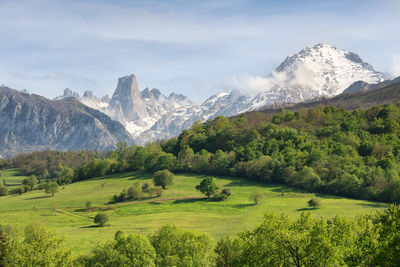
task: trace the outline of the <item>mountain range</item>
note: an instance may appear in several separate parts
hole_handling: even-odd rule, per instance
[[[0,92],[0,121],[8,125],[0,133],[0,140],[4,141],[0,149],[0,155],[43,149],[48,147],[61,150],[82,149],[91,149],[106,150],[114,145],[117,140],[140,144],[159,139],[171,138],[180,134],[182,130],[187,129],[197,120],[205,121],[221,115],[229,117],[244,112],[285,104],[297,103],[323,97],[331,98],[345,92],[345,94],[380,88],[390,84],[388,75],[377,71],[369,64],[365,62],[356,54],[325,44],[319,44],[313,47],[304,49],[298,53],[288,57],[269,75],[264,77],[269,87],[252,97],[236,90],[214,94],[201,104],[195,104],[184,95],[173,93],[166,96],[157,88],[140,90],[135,75],[129,75],[119,78],[116,88],[112,96],[97,97],[92,91],[87,91],[81,96],[69,89],[65,89],[63,95],[51,100],[35,95],[31,95],[3,87]],[[29,127],[29,121],[33,126],[29,135],[24,131]],[[15,101],[14,105],[9,104],[11,98]],[[96,138],[99,133],[101,138]]]

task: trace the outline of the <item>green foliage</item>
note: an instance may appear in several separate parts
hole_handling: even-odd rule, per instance
[[[122,266],[155,266],[155,258],[156,256],[155,251],[146,237],[139,235],[132,234],[127,237],[119,231],[117,231],[115,240],[102,245],[98,245],[92,252],[91,255],[83,260],[85,266],[113,266],[117,267]]]
[[[6,196],[8,194],[8,190],[7,186],[3,185],[4,184],[0,182],[0,196]]]
[[[200,184],[195,187],[196,189],[197,190],[198,190],[203,194],[210,198],[211,195],[215,194],[215,193],[218,188],[218,187],[213,181],[213,177],[208,177],[204,179],[203,179]]]
[[[35,186],[38,182],[38,181],[35,175],[32,175],[27,178],[23,179],[22,184],[28,186],[29,188],[29,190],[33,190]]]
[[[165,169],[165,170],[158,171],[154,173],[154,177],[153,179],[154,185],[159,186],[160,186],[164,189],[165,189],[167,185],[171,185],[173,183],[174,177],[174,176],[169,170]]]
[[[44,225],[38,223],[34,223],[27,226],[22,234],[17,231],[10,228],[7,230],[1,227],[0,228],[0,266],[67,266],[71,265],[71,250],[66,248],[64,245],[64,240],[46,229]]]
[[[164,225],[155,234],[150,237],[150,241],[154,248],[157,256],[156,261],[156,266],[212,266],[214,262],[214,255],[213,251],[214,247],[214,242],[209,234],[199,233],[183,230],[173,225]]]
[[[138,181],[134,183],[134,185],[128,188],[127,193],[128,199],[137,200],[143,198],[142,185],[140,181]]]
[[[99,227],[103,227],[104,226],[107,221],[108,223],[109,218],[107,214],[105,213],[98,213],[94,218],[94,223],[98,225]]]
[[[255,202],[253,203],[257,204],[261,202],[260,201],[264,198],[264,194],[259,190],[255,190],[251,193],[250,198],[250,200]]]
[[[352,252],[348,245],[352,242],[353,232],[353,224],[343,219],[335,218],[328,224],[322,219],[312,219],[310,214],[302,214],[299,219],[293,221],[285,216],[279,216],[267,213],[264,223],[254,230],[243,233],[239,236],[242,243],[242,252],[239,260],[242,266],[330,266],[345,265],[346,254]]]
[[[46,194],[51,194],[53,197],[58,191],[58,189],[59,185],[55,182],[48,182],[44,184],[43,187]]]
[[[216,265],[219,266],[223,267],[234,266],[240,266],[239,262],[241,253],[242,245],[240,242],[240,240],[236,238],[232,238],[228,236],[223,236],[218,242],[215,249],[216,259]]]
[[[310,199],[307,203],[309,207],[313,207],[314,209],[320,206],[321,206],[321,204],[320,200],[316,198],[311,198],[313,199]]]
[[[89,211],[91,211],[92,207],[92,202],[90,201],[86,201],[85,206],[86,206],[86,210]]]

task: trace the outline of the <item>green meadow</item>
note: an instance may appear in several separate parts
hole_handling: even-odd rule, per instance
[[[233,234],[249,229],[262,222],[264,214],[268,212],[283,213],[293,217],[299,216],[300,212],[309,211],[315,216],[322,216],[327,218],[337,215],[351,217],[367,212],[387,208],[387,204],[323,195],[316,196],[321,199],[321,207],[316,209],[307,208],[307,201],[316,195],[280,185],[268,185],[232,177],[215,177],[215,181],[221,189],[225,187],[231,188],[232,194],[227,200],[219,202],[206,199],[194,188],[206,176],[191,174],[179,174],[175,176],[174,184],[166,188],[161,197],[114,204],[108,204],[114,194],[118,194],[138,180],[145,182],[152,183],[152,175],[139,172],[133,172],[108,176],[70,184],[60,187],[54,197],[48,196],[42,191],[33,191],[18,195],[12,195],[0,197],[0,224],[13,226],[21,229],[31,222],[43,222],[48,228],[64,235],[68,243],[80,253],[88,252],[97,242],[112,239],[116,230],[123,230],[127,233],[150,234],[163,224],[173,223],[184,228],[212,234],[216,239],[226,234]],[[93,218],[99,210],[109,214],[110,219],[105,227],[96,227],[93,222]],[[1,171],[2,179],[6,178],[8,184],[18,184],[22,178],[18,176],[16,170]],[[263,201],[256,205],[248,198],[254,190],[260,190],[264,195]],[[85,206],[86,201],[91,201],[95,211],[86,211]]]
[[[7,185],[9,188],[10,189],[20,186],[23,179],[27,177],[19,175],[19,171],[16,169],[8,169],[6,170],[0,170],[0,182]]]

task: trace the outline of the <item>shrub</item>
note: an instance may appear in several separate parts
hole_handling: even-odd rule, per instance
[[[128,199],[130,199],[137,200],[142,198],[143,196],[141,183],[138,180],[133,186],[129,187],[127,191],[127,195]]]
[[[217,193],[213,195],[213,199],[217,201],[222,201],[227,199],[231,194],[231,189],[229,188],[226,188],[222,189],[220,193]]]

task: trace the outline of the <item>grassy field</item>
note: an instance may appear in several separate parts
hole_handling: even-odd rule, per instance
[[[9,169],[5,170],[0,170],[0,179],[1,183],[6,184],[9,188],[10,189],[20,186],[23,179],[27,177],[25,176],[20,176],[18,170],[16,169]]]
[[[330,217],[337,215],[352,217],[365,212],[386,208],[387,204],[320,195],[322,206],[318,209],[308,209],[306,202],[316,195],[301,192],[279,185],[267,185],[236,178],[216,177],[215,181],[220,188],[230,187],[233,195],[225,201],[215,202],[205,199],[194,187],[206,176],[187,174],[177,175],[174,184],[167,188],[161,197],[139,201],[127,202],[112,205],[108,204],[114,194],[118,194],[138,180],[151,183],[152,175],[137,172],[109,176],[71,184],[59,188],[59,192],[53,197],[46,196],[43,191],[34,191],[19,195],[0,197],[0,224],[5,225],[9,224],[21,229],[31,222],[42,222],[49,228],[63,234],[68,242],[75,247],[77,252],[86,252],[98,242],[111,239],[117,230],[123,230],[128,233],[136,233],[149,234],[163,224],[174,223],[186,229],[191,229],[212,234],[217,239],[224,234],[233,234],[253,227],[262,222],[263,215],[267,212],[284,213],[294,217],[305,211],[309,211],[318,216]],[[91,201],[93,206],[103,209],[111,216],[107,227],[99,228],[93,225],[93,218],[98,212],[89,212],[84,210],[86,201]],[[265,194],[263,201],[256,205],[248,198],[256,188]]]

